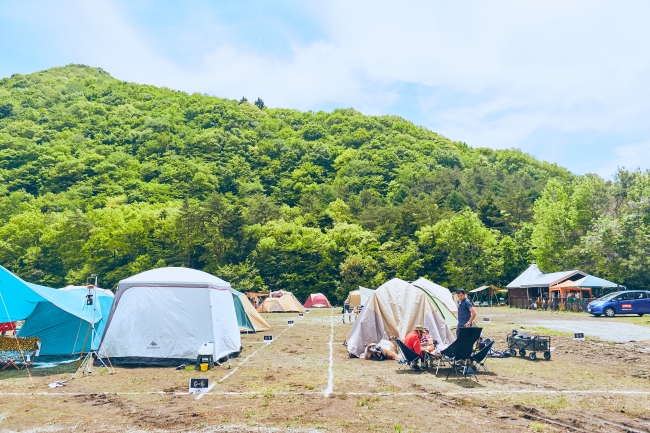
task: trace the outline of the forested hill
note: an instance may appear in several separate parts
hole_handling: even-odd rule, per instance
[[[582,247],[589,232],[592,246],[608,239],[593,233],[597,218],[609,218],[602,231],[621,223],[623,216],[609,212],[615,202],[625,209],[630,188],[638,190],[647,176],[623,172],[624,181],[606,182],[594,176],[574,177],[568,171],[515,150],[476,149],[448,139],[396,116],[365,116],[350,108],[318,113],[255,106],[247,101],[236,101],[119,81],[101,69],[71,65],[28,75],[17,75],[0,80],[0,263],[27,280],[56,287],[71,283],[84,283],[88,274],[97,273],[108,288],[124,277],[158,266],[183,266],[202,269],[231,281],[240,290],[287,289],[302,298],[315,291],[342,298],[359,284],[373,288],[394,276],[412,280],[420,275],[453,287],[508,282],[537,257],[548,269],[580,264],[586,270],[600,266]],[[558,205],[573,220],[557,221]],[[571,209],[577,203],[590,209]]]

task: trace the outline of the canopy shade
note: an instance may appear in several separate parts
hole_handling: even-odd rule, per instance
[[[479,292],[492,288],[495,292],[502,293],[507,293],[507,291],[506,289],[502,289],[498,287],[491,285],[489,286],[482,286],[480,287],[469,291],[469,293],[475,293]]]
[[[566,281],[551,287],[551,290],[562,288],[614,288],[618,285],[609,281],[589,275],[585,277],[575,281]]]

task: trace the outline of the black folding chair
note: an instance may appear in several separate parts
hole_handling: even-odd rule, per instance
[[[438,360],[436,371],[436,377],[439,369],[441,365],[448,364],[450,369],[453,368],[453,360],[455,359],[456,353],[458,346],[457,340],[450,344],[447,348],[441,350],[440,355],[441,355]]]
[[[400,365],[399,369],[407,365],[413,369],[417,370],[421,369],[417,366],[417,363],[420,358],[420,356],[408,347],[397,337],[394,337],[395,340],[399,349],[402,354],[402,358],[398,361]]]
[[[485,361],[489,352],[494,344],[494,340],[491,340],[484,348],[475,353],[471,357],[471,361],[483,368],[485,371],[490,372],[485,365]]]
[[[458,379],[459,379],[458,371],[461,367],[462,369],[463,378],[467,376],[467,372],[470,371],[478,383],[478,378],[473,370],[467,370],[470,365],[466,362],[471,359],[473,352],[474,345],[481,335],[482,328],[471,327],[465,328],[463,327],[458,330],[458,339],[456,340],[457,346],[453,358],[449,357],[449,360],[451,367],[446,377],[446,380],[453,369]]]

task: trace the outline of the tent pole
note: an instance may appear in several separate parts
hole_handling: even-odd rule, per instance
[[[93,366],[95,359],[99,359],[102,365],[107,368],[110,374],[114,373],[104,362],[99,356],[98,351],[94,349],[94,343],[96,334],[95,323],[95,318],[97,299],[96,292],[98,281],[98,274],[92,274],[90,278],[94,278],[94,284],[89,287],[89,291],[90,299],[92,299],[92,321],[90,325],[91,341],[90,349],[78,366],[78,367],[74,374],[72,375],[71,380],[75,378],[78,373],[86,368],[88,373],[92,373]],[[82,355],[83,353],[83,346],[82,348]]]

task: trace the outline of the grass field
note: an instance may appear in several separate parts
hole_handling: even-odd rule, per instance
[[[528,331],[552,335],[555,350],[550,361],[523,358],[489,359],[487,363],[491,373],[479,373],[479,382],[468,379],[445,378],[448,370],[419,372],[399,369],[395,361],[375,362],[349,358],[343,343],[351,326],[341,323],[340,310],[313,310],[301,320],[294,314],[265,314],[272,326],[273,344],[262,344],[262,334],[242,335],[244,350],[239,358],[232,360],[230,369],[225,366],[202,373],[170,369],[117,369],[113,376],[96,369],[92,375],[78,378],[63,388],[49,389],[46,385],[56,380],[68,380],[75,367],[74,363],[47,369],[31,369],[34,386],[24,371],[0,371],[0,429],[4,431],[73,431],[84,432],[169,431],[343,431],[350,432],[373,431],[391,432],[452,431],[468,432],[573,431],[582,432],[613,431],[650,432],[650,341],[616,344],[595,339],[575,342],[568,333],[527,326]],[[542,317],[546,320],[574,318],[585,319],[584,315],[559,314],[501,308],[483,308],[478,318],[490,316],[490,324],[484,326],[484,333],[497,341],[496,348],[505,348],[505,335],[526,320]],[[187,394],[189,378],[209,377],[214,387],[200,398]],[[295,319],[296,324],[288,328],[287,319]]]

